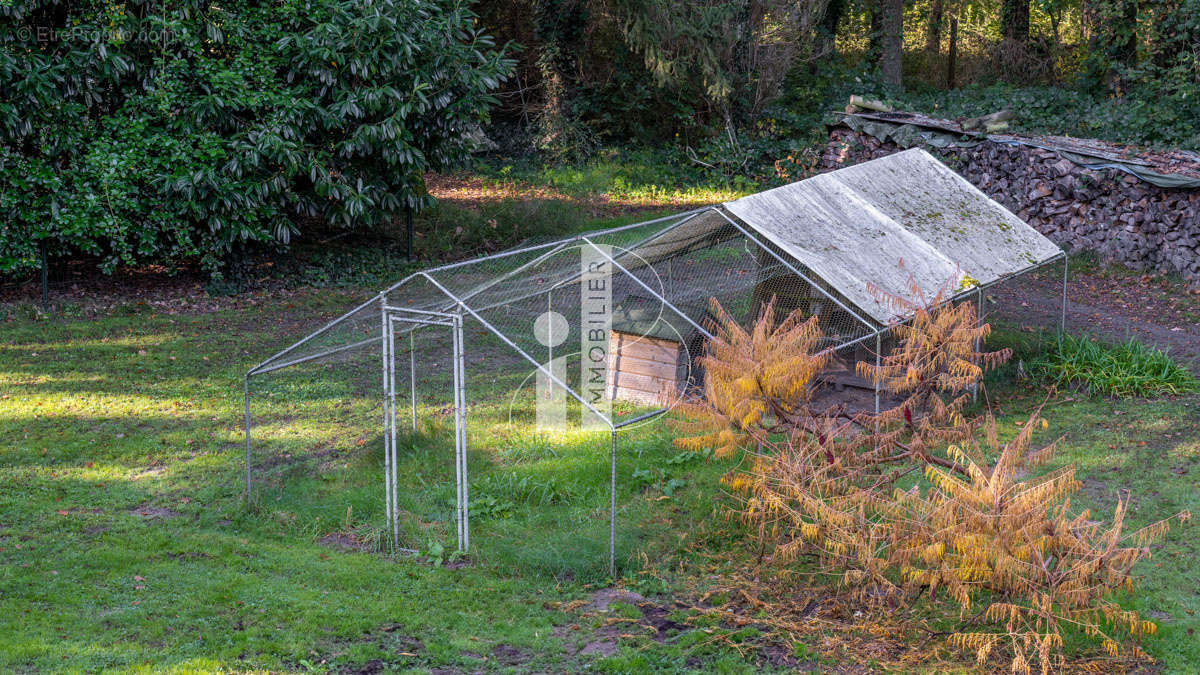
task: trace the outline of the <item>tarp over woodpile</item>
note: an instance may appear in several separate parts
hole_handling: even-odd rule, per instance
[[[899,318],[895,309],[870,288],[916,301],[931,298],[949,282],[951,294],[1019,274],[1062,255],[1060,248],[922,149],[913,149],[728,202],[725,209],[804,265],[876,321],[883,323]],[[910,292],[910,285],[915,285],[919,293]]]
[[[988,134],[963,130],[957,123],[908,112],[883,113],[835,113],[829,126],[842,126],[906,148],[922,145],[938,148],[970,148],[986,142],[1044,149],[1085,168],[1093,170],[1112,169],[1122,171],[1158,187],[1177,189],[1200,189],[1200,155],[1182,150],[1143,152],[1131,147],[1097,140],[1053,136],[1033,137],[1005,134]]]

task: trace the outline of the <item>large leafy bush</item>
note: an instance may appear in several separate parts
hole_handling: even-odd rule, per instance
[[[0,272],[36,267],[39,246],[53,254],[94,254],[106,270],[126,262],[200,260],[207,269],[217,270],[230,253],[250,242],[288,242],[306,226],[320,222],[342,228],[370,228],[408,207],[425,206],[424,171],[452,167],[470,156],[470,131],[485,120],[494,101],[490,95],[512,64],[477,27],[466,0],[282,0],[277,2],[188,0],[66,3],[53,0],[8,0],[0,8]]]

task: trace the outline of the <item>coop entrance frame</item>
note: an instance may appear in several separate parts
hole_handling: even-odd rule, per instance
[[[398,548],[399,533],[398,480],[398,422],[396,374],[397,356],[396,344],[397,324],[408,327],[400,333],[409,337],[409,373],[411,413],[411,430],[415,439],[418,429],[415,333],[418,329],[437,327],[450,328],[451,347],[454,430],[455,515],[457,550],[464,553],[469,549],[469,522],[468,518],[469,490],[467,471],[464,408],[463,336],[461,314],[393,307],[383,303],[382,351],[385,404],[384,408],[385,502],[388,530],[394,547]],[[406,552],[416,552],[408,549],[400,549]]]

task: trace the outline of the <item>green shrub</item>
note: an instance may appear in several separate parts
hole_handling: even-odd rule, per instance
[[[1064,335],[1047,353],[1030,364],[1030,372],[1060,386],[1081,386],[1096,394],[1115,397],[1146,397],[1178,394],[1196,391],[1200,386],[1190,371],[1174,362],[1164,351],[1146,345],[1132,338],[1118,345],[1108,344],[1093,337]]]
[[[188,0],[60,3],[53,0],[12,0],[0,4],[0,213],[0,272],[36,268],[38,247],[45,245],[51,255],[90,254],[108,271],[120,263],[198,260],[210,271],[219,268],[229,253],[253,241],[286,244],[304,228],[320,222],[344,229],[368,228],[387,221],[406,207],[425,207],[424,172],[454,167],[470,157],[470,128],[485,121],[495,100],[489,93],[506,75],[512,64],[477,27],[466,0],[285,0],[278,2]]]

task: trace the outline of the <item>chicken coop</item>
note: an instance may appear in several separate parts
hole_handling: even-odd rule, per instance
[[[417,430],[423,416],[439,415],[453,432],[454,523],[459,550],[470,548],[471,501],[466,416],[508,407],[507,415],[533,426],[565,425],[602,432],[608,463],[608,565],[616,561],[618,432],[630,425],[648,423],[685,397],[702,393],[699,359],[712,335],[711,300],[745,325],[774,297],[779,313],[795,310],[818,317],[826,345],[844,366],[826,375],[835,387],[871,387],[853,377],[853,361],[878,358],[890,327],[905,320],[881,293],[917,301],[950,287],[954,301],[984,302],[1009,281],[1055,262],[1062,262],[1062,290],[1054,289],[1054,315],[1037,318],[1058,325],[1066,314],[1066,256],[1059,247],[920,148],[913,149],[720,204],[613,229],[584,233],[421,271],[402,280],[257,365],[246,374],[246,490],[251,498],[258,449],[253,438],[251,383],[288,369],[324,363],[329,378],[352,372],[347,363],[370,363],[380,408],[375,423],[383,438],[381,487],[388,536],[395,549],[416,548],[403,540],[399,505],[407,481],[396,473],[402,437]]]

